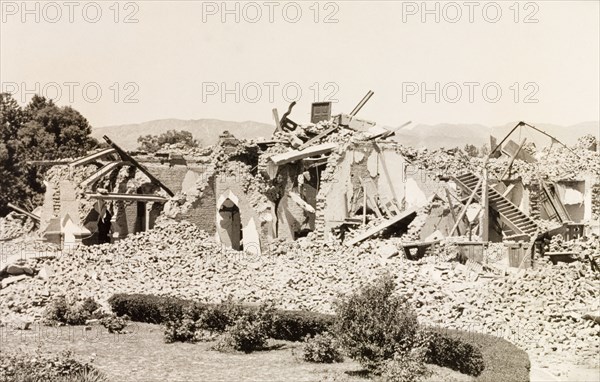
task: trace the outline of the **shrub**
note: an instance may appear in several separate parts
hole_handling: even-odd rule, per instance
[[[165,336],[169,342],[182,340],[187,341],[194,341],[213,338],[215,333],[220,333],[230,326],[245,312],[251,312],[256,310],[256,306],[246,306],[234,303],[233,299],[228,299],[220,304],[205,304],[174,298],[160,296],[137,294],[116,294],[107,300],[113,312],[118,316],[127,315],[134,321],[165,324]],[[275,310],[272,319],[272,323],[269,333],[270,338],[292,341],[300,341],[308,335],[312,336],[330,330],[334,321],[334,316],[311,312]],[[195,321],[194,326],[195,335],[185,334],[185,328],[178,328],[182,325],[187,326],[191,330],[189,321],[183,322],[186,308],[193,305],[198,310],[199,318],[189,318]]]
[[[48,324],[66,323],[66,315],[69,309],[65,296],[58,296],[53,299],[45,308],[43,315],[43,321]]]
[[[235,304],[232,298],[229,298],[218,305],[207,305],[201,317],[201,322],[199,326],[203,329],[215,332],[224,332],[228,327],[233,325],[238,319],[244,315],[246,310],[240,304]]]
[[[100,305],[92,298],[87,298],[80,302],[67,301],[67,299],[63,296],[58,296],[46,306],[43,317],[43,321],[47,324],[52,325],[59,324],[78,325],[82,325],[96,314],[100,313]]]
[[[301,311],[289,311],[277,310],[274,315],[270,336],[275,339],[291,341],[299,341],[308,336],[312,336],[329,331],[333,325],[335,316],[322,314],[313,312]]]
[[[262,349],[266,346],[272,324],[274,309],[271,304],[262,304],[256,311],[247,311],[241,316],[230,326],[226,330],[224,335],[220,336],[214,349],[221,351],[226,351],[230,350],[241,351],[248,353]]]
[[[92,298],[91,297],[87,297],[82,301],[81,306],[81,311],[86,312],[91,316],[101,308],[99,304]]]
[[[343,361],[343,357],[338,348],[337,344],[332,335],[328,333],[318,334],[313,337],[308,337],[301,347],[303,359],[308,362],[321,363],[328,363],[341,362]]]
[[[151,295],[139,294],[115,294],[109,298],[108,302],[113,312],[119,316],[128,315],[133,321],[159,324],[165,322],[170,319],[180,318],[183,313],[183,308],[190,302],[175,298]]]
[[[432,374],[430,372],[425,365],[425,354],[427,350],[421,347],[417,347],[406,353],[396,353],[393,358],[384,363],[381,371],[383,380],[389,382],[418,382]]]
[[[387,360],[392,359],[396,353],[408,353],[415,344],[418,325],[415,313],[405,300],[392,295],[395,288],[395,283],[389,275],[377,280],[374,284],[362,288],[358,293],[337,302],[336,307],[337,316],[334,327],[334,333],[349,356],[359,362],[362,366],[371,371],[378,372],[379,367]]]
[[[128,317],[127,315],[120,317],[115,316],[117,315],[109,315],[100,319],[100,324],[107,328],[109,333],[121,333],[127,325]]]
[[[426,362],[449,368],[462,373],[474,376],[480,376],[485,367],[482,353],[479,348],[457,338],[453,338],[442,333],[429,330],[425,331],[427,346],[427,351],[425,355]]]
[[[178,309],[172,309],[168,319],[164,323],[164,338],[166,343],[177,342],[195,342],[197,338],[196,336],[196,332],[201,329],[203,313],[206,309],[205,307],[199,304],[193,304],[189,303],[181,306],[181,315],[176,317],[174,313]]]
[[[223,337],[229,339],[228,345],[234,350],[249,353],[263,348],[267,345],[268,336],[267,332],[261,322],[252,320],[248,315],[240,318],[231,326],[226,331],[227,336]]]
[[[66,381],[81,382],[106,382],[107,378],[100,372],[91,365],[87,363],[82,363],[74,359],[71,352],[67,351],[54,355],[43,354],[38,351],[36,354],[28,354],[22,351],[18,350],[9,352],[3,351],[0,355],[0,381],[31,382],[62,382]]]
[[[225,331],[227,327],[232,326],[236,321],[240,317],[244,314],[244,310],[238,305],[234,304],[232,300],[229,299],[222,303],[217,305],[208,305],[196,303],[186,302],[181,306],[181,315],[178,317],[172,314],[164,323],[164,334],[166,342],[192,342],[210,340],[214,338],[216,333],[221,333]]]
[[[232,337],[229,332],[224,332],[217,337],[215,343],[209,349],[222,352],[234,352],[234,342]]]

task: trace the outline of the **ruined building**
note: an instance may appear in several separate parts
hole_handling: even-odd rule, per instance
[[[280,120],[277,116],[275,131],[268,140],[240,141],[227,132],[221,135],[218,144],[210,148],[157,154],[127,153],[106,136],[109,147],[70,162],[56,164],[48,171],[45,200],[40,218],[40,229],[48,240],[65,245],[96,244],[118,240],[129,234],[151,229],[158,218],[167,218],[191,221],[225,246],[254,253],[264,253],[272,243],[282,240],[290,241],[308,235],[321,240],[340,240],[350,246],[376,234],[405,234],[410,224],[419,219],[419,230],[410,237],[411,241],[428,242],[454,235],[463,235],[474,241],[535,241],[553,230],[568,226],[583,233],[599,217],[600,183],[598,176],[598,153],[589,147],[572,152],[556,146],[553,152],[536,152],[522,143],[518,144],[506,138],[498,146],[492,140],[492,154],[487,158],[468,157],[461,149],[428,151],[410,148],[390,139],[395,132],[355,117],[369,95],[351,113],[331,116],[331,103],[314,103],[311,123],[299,124],[289,118],[291,107]],[[569,164],[563,169],[560,159],[569,156]]]

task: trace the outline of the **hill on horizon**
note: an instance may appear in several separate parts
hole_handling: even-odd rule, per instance
[[[269,138],[274,130],[274,125],[251,121],[236,122],[213,119],[184,120],[176,119],[163,119],[134,124],[100,127],[92,129],[92,136],[101,141],[103,135],[107,135],[126,150],[135,150],[138,146],[137,139],[141,136],[150,134],[157,135],[170,130],[184,130],[188,131],[205,146],[217,143],[219,135],[227,130],[237,138],[248,139],[255,139],[261,137]],[[518,122],[511,122],[504,125],[492,127],[479,124],[438,124],[434,125],[418,124],[410,125],[397,131],[393,139],[398,142],[408,146],[421,147],[432,149],[443,147],[462,147],[466,144],[472,144],[478,146],[489,144],[489,136],[494,135],[499,142]],[[568,145],[576,144],[578,138],[589,133],[597,137],[600,133],[600,121],[591,121],[569,126],[565,126],[543,123],[530,123],[534,126],[542,130]],[[552,140],[543,134],[526,127],[520,127],[511,135],[511,139],[517,142],[524,138],[540,147],[548,146]],[[389,129],[394,128],[383,126]]]
[[[396,142],[415,147],[424,147],[432,149],[443,147],[462,147],[466,144],[472,144],[478,146],[490,143],[490,135],[494,135],[499,143],[517,124],[518,120],[499,126],[491,127],[478,124],[443,124],[429,125],[419,124],[409,129],[400,129],[393,138]],[[563,126],[545,123],[529,123],[533,126],[556,138],[567,145],[574,145],[580,137],[590,133],[600,139],[600,121],[590,121],[568,126]],[[544,134],[528,127],[523,126],[518,128],[511,134],[510,139],[518,143],[525,138],[529,142],[533,142],[538,148],[549,146],[551,142],[551,138]]]
[[[273,125],[250,121],[238,122],[213,119],[183,120],[177,119],[164,119],[145,122],[137,124],[129,124],[114,126],[101,127],[92,129],[92,136],[102,142],[102,136],[106,135],[123,148],[127,150],[135,150],[138,146],[137,138],[146,135],[157,135],[165,132],[169,130],[183,130],[191,132],[194,138],[199,140],[202,146],[209,146],[217,143],[219,135],[226,131],[231,132],[236,138],[249,139],[260,137],[270,137],[275,128]]]

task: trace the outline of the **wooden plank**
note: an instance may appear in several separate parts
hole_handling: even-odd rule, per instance
[[[115,169],[122,166],[127,165],[131,165],[127,162],[110,162],[99,169],[89,177],[85,179],[80,183],[81,187],[85,189],[87,187],[95,183],[101,178],[111,172]]]
[[[524,138],[518,148],[513,154],[507,167],[500,177],[501,178],[498,179],[502,181],[509,172],[513,164],[515,159],[516,159],[523,147],[526,141],[526,138]]]
[[[300,146],[299,146],[298,150],[303,150],[310,146],[324,137],[330,134],[339,128],[339,126],[336,122],[334,125],[312,138],[307,141]]]
[[[371,90],[368,91],[368,92],[352,111],[351,110],[350,116],[355,116],[362,108],[368,101],[372,96],[375,93]]]
[[[30,165],[41,166],[48,166],[63,165],[67,165],[72,162],[69,160],[35,160],[31,161],[27,161],[26,163]]]
[[[17,212],[21,214],[25,215],[38,222],[40,221],[40,217],[29,212],[10,203],[7,203],[7,206]]]
[[[451,195],[447,187],[444,187],[447,199],[448,199],[449,207],[450,205],[451,214],[456,225],[458,221],[455,213],[453,204],[451,200]],[[460,236],[461,234],[460,229],[457,225],[457,232]]]
[[[521,149],[524,142],[520,145],[515,142],[511,140],[502,148],[502,152],[510,157],[514,156],[518,159],[522,160],[529,163],[535,163],[538,161],[532,155],[525,151],[522,151]]]
[[[477,184],[474,188],[472,193],[467,201],[458,218],[457,217],[457,221],[453,227],[449,234],[449,236],[453,236],[453,235],[455,231],[458,227],[459,222],[463,219],[467,211],[468,206],[469,206],[474,198],[475,198],[477,191],[480,187],[482,183],[483,179],[484,178],[480,178]],[[455,180],[455,181],[460,182],[460,180],[456,179]]]
[[[378,218],[382,218],[383,216],[375,199],[374,196],[377,195],[377,189],[372,179],[368,178],[358,178],[363,188],[367,190],[366,194],[372,209],[374,211]],[[370,186],[370,189],[367,189],[367,186]]]
[[[103,137],[107,143],[113,147],[117,152],[123,161],[129,162],[147,176],[152,182],[160,187],[170,196],[174,196],[174,193],[165,185],[158,179],[153,175],[143,166],[112,141],[108,136],[104,135]]]
[[[161,196],[150,194],[133,194],[111,193],[86,193],[86,195],[92,198],[103,200],[117,200],[128,201],[164,202],[168,201],[168,199]]]
[[[112,148],[107,148],[98,152],[82,157],[71,162],[70,161],[70,166],[73,167],[82,165],[90,163],[95,161],[103,157],[113,154],[118,153],[115,149],[111,147]]]
[[[352,246],[366,239],[395,224],[412,217],[416,216],[416,209],[409,209],[401,214],[396,216],[391,219],[386,220],[380,224],[370,229],[345,243],[346,246]]]
[[[556,212],[556,214],[561,222],[566,222],[572,220],[566,208],[562,202],[554,192],[550,189],[548,185],[544,180],[540,179],[540,183],[544,192],[546,195],[546,199],[550,205],[552,209]],[[550,215],[550,211],[548,211],[548,208],[545,208]],[[546,207],[544,202],[543,205]]]
[[[276,126],[274,133],[276,133],[282,131],[281,127],[280,120],[277,108],[273,108],[272,110],[272,114],[275,121],[275,128]]]
[[[489,206],[488,183],[488,173],[486,168],[484,166],[482,177],[483,180],[482,185],[482,194],[480,198],[483,209],[480,215],[480,220],[479,222],[482,241],[487,242],[489,239]]]
[[[514,188],[515,186],[514,184],[510,184],[507,188],[503,193],[502,196],[506,198]]]
[[[326,143],[324,144],[316,145],[306,149],[302,150],[291,150],[285,153],[279,154],[274,155],[270,158],[273,163],[277,165],[281,165],[292,162],[302,159],[331,152],[337,147],[337,143]]]
[[[373,134],[367,139],[369,140],[373,140],[378,138],[383,139],[385,139],[391,136],[395,135],[395,133],[404,127],[413,122],[409,121],[396,128],[391,130],[383,129],[383,128],[378,132],[374,134]],[[367,132],[370,133],[370,131]]]

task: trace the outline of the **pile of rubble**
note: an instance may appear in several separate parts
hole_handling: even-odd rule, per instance
[[[464,303],[462,314],[451,322],[446,322],[445,326],[500,336],[539,356],[542,363],[547,365],[551,363],[553,357],[582,364],[589,363],[593,366],[600,349],[599,344],[600,326],[592,320],[584,319],[585,314],[596,317],[600,315],[600,307],[598,297],[600,284],[598,277],[594,277],[588,265],[580,262],[553,266],[540,266],[534,269],[523,270],[507,277],[495,279],[479,288],[468,288],[460,296]]]
[[[13,240],[17,238],[32,232],[36,226],[34,221],[26,216],[20,215],[14,212],[12,212],[4,217],[0,218],[0,241],[4,241]]]
[[[384,273],[397,275],[398,293],[408,295],[424,323],[478,331],[505,330],[512,335],[521,331],[521,337],[507,338],[526,349],[545,354],[572,354],[578,362],[586,362],[598,352],[599,325],[582,318],[583,314],[598,309],[599,280],[582,262],[555,267],[544,264],[516,275],[498,275],[471,261],[465,265],[453,260],[454,254],[442,245],[437,256],[429,256],[416,261],[408,261],[399,253],[400,239],[368,240],[355,247],[342,247],[338,243],[320,242],[306,238],[291,242],[275,242],[269,252],[259,257],[223,248],[191,224],[162,221],[155,229],[128,237],[114,244],[83,247],[71,253],[63,253],[53,259],[32,257],[27,263],[37,275],[29,276],[0,290],[0,310],[8,320],[22,318],[34,320],[40,317],[44,306],[53,296],[64,294],[95,298],[104,304],[113,293],[148,293],[217,302],[229,296],[250,303],[274,299],[284,308],[332,312],[332,304],[339,295],[349,293]]]

